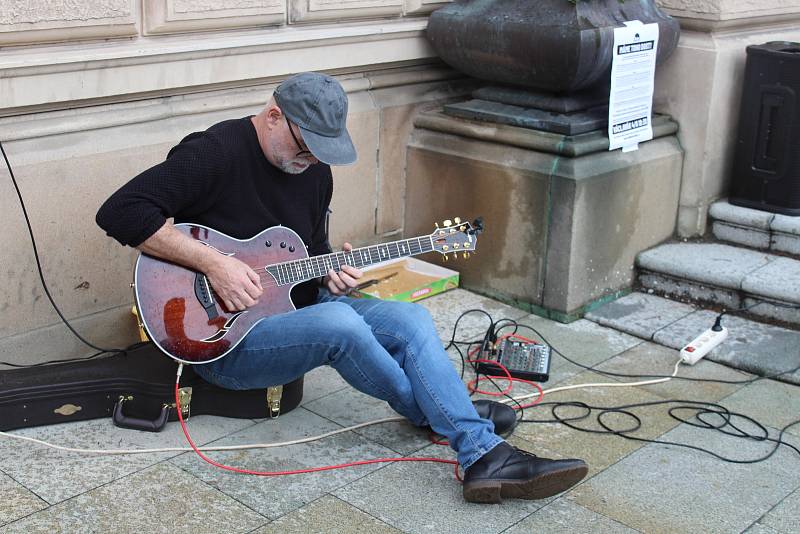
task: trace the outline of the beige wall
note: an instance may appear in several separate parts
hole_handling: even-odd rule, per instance
[[[677,233],[683,237],[698,236],[706,233],[708,208],[713,201],[728,194],[734,146],[737,130],[747,46],[776,40],[800,41],[800,0],[658,0],[666,11],[680,20],[683,35],[673,56],[657,71],[656,80],[655,110],[673,115],[680,125],[679,137],[685,153]]]

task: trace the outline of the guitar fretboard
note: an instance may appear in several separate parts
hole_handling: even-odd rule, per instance
[[[359,268],[394,259],[421,254],[435,250],[430,236],[422,236],[414,238],[359,248],[346,252],[339,252],[265,266],[266,271],[271,274],[279,285],[292,284],[324,276],[331,269],[338,273],[343,265],[348,265]]]

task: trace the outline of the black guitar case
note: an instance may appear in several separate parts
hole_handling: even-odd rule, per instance
[[[151,343],[145,343],[124,353],[83,361],[29,368],[0,371],[0,430],[4,431],[27,427],[107,417],[111,417],[117,426],[148,431],[161,431],[168,421],[177,420],[174,396],[177,363]],[[184,418],[202,414],[241,418],[259,418],[276,417],[295,408],[302,399],[303,377],[286,385],[258,390],[227,390],[208,383],[194,373],[191,366],[184,366],[180,384],[180,397]]]

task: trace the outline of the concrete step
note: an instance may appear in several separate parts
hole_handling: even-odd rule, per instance
[[[637,256],[638,282],[644,290],[682,300],[714,304],[729,309],[748,308],[747,315],[784,322],[791,327],[800,328],[800,260],[720,243],[668,243],[643,252]]]
[[[800,259],[800,217],[794,217],[746,208],[733,205],[724,200],[712,204],[709,213],[712,220],[712,232],[717,239],[757,249],[788,254]]]
[[[585,314],[586,319],[631,335],[675,349],[675,359],[679,357],[678,350],[714,324],[718,312],[703,309],[695,305],[677,302],[650,294],[635,292]],[[763,376],[769,376],[785,373],[775,379],[800,385],[800,371],[787,372],[800,366],[800,332],[731,315],[723,318],[723,324],[729,331],[729,336],[723,343],[710,352],[707,358],[718,363]]]

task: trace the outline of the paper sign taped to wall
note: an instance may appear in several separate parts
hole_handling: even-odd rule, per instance
[[[655,71],[659,32],[658,23],[644,24],[639,21],[628,21],[624,27],[615,28],[609,104],[609,122],[608,133],[610,145],[609,150],[620,148],[625,152],[637,149],[639,143],[653,138],[651,121]]]

